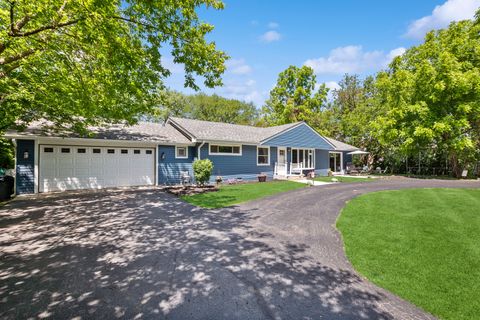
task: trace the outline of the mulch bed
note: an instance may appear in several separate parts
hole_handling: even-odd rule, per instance
[[[198,186],[176,186],[166,187],[164,190],[167,192],[177,196],[199,194],[209,192],[214,192],[219,190],[220,189],[216,186],[212,185],[207,185],[202,187]]]

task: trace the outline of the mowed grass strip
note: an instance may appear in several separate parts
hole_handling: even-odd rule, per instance
[[[197,206],[208,208],[219,208],[241,203],[287,191],[306,187],[307,185],[301,183],[289,181],[270,181],[272,182],[256,183],[246,183],[221,186],[219,191],[180,197],[185,201]]]
[[[328,182],[333,182],[332,179],[336,179],[339,182],[344,183],[363,182],[369,182],[379,180],[375,178],[357,178],[353,177],[337,176],[328,177],[326,176],[320,176],[322,177],[318,177],[314,178],[315,181]]]
[[[394,191],[384,191],[363,195],[350,201],[343,210],[336,225],[343,235],[347,256],[358,271],[376,284],[393,292],[436,316],[445,319],[479,319],[480,315],[480,189],[410,189]]]

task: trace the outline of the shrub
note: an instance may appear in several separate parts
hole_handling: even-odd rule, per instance
[[[203,185],[209,181],[213,170],[213,166],[212,162],[208,159],[203,159],[205,160],[195,160],[193,164],[194,177],[198,185]]]

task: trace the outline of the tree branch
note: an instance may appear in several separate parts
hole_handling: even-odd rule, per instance
[[[14,11],[15,1],[10,1],[10,29],[11,31],[9,32],[13,32],[15,31],[14,26]]]
[[[56,23],[51,25],[43,26],[37,29],[26,32],[19,32],[13,31],[15,32],[9,32],[9,35],[13,37],[24,37],[36,34],[46,30],[54,30],[63,27],[72,25],[77,23],[82,19],[76,19],[62,23]]]
[[[9,73],[18,68],[22,65],[18,62],[13,65],[6,68],[5,69],[4,71],[0,71],[0,79],[1,79],[7,76]]]
[[[14,28],[14,32],[18,32],[30,19],[31,17],[28,15],[27,15],[24,17],[15,24]]]
[[[29,49],[19,54],[4,58],[0,58],[0,65],[5,65],[22,59],[28,56],[33,54],[36,51],[33,49]]]

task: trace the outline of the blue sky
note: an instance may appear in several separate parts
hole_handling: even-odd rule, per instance
[[[276,82],[278,74],[290,65],[309,65],[315,70],[318,83],[326,83],[331,88],[335,88],[344,73],[355,73],[362,76],[373,74],[386,66],[394,56],[402,53],[405,49],[420,42],[427,31],[447,26],[449,22],[472,18],[476,9],[480,6],[480,0],[464,0],[368,1],[317,1],[311,0],[297,1],[279,0],[275,1],[231,0],[224,0],[225,10],[200,9],[199,14],[201,19],[214,25],[214,31],[208,35],[208,39],[215,42],[218,48],[225,51],[231,58],[227,63],[227,70],[223,77],[225,86],[212,89],[201,88],[205,92],[252,102],[259,108],[268,97],[269,92]],[[187,93],[194,91],[183,88],[183,66],[173,64],[170,57],[166,56],[164,61],[174,74],[165,82],[170,88]]]

